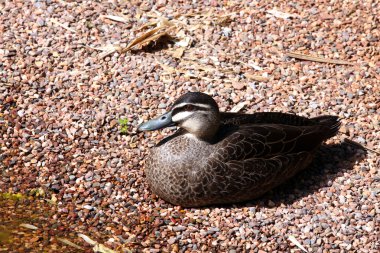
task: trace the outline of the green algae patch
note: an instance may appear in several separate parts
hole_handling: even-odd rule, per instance
[[[4,242],[8,242],[10,237],[10,236],[9,232],[5,231],[2,231],[0,227],[0,243]]]
[[[7,192],[5,193],[0,193],[0,199],[7,200],[12,200],[16,201],[25,199],[26,197],[26,196],[20,193],[13,193]]]

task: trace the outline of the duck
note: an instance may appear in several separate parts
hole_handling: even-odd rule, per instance
[[[336,135],[340,127],[340,121],[338,117],[328,115],[309,118],[293,114],[277,112],[258,112],[250,114],[227,112],[221,112],[216,102],[211,96],[201,92],[188,92],[181,96],[174,102],[169,111],[138,126],[138,131],[152,131],[174,126],[179,127],[177,131],[157,143],[150,151],[145,163],[145,171],[146,179],[152,192],[159,197],[172,204],[184,207],[197,207],[230,204],[249,201],[259,197],[270,190],[283,183],[310,165],[320,145],[328,139]]]

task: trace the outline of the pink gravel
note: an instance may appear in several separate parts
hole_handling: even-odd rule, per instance
[[[47,219],[60,225],[47,228],[54,231],[60,228],[71,233],[82,233],[119,252],[301,252],[288,238],[292,235],[309,252],[378,252],[380,248],[380,164],[379,153],[361,150],[343,142],[345,137],[376,151],[380,151],[380,5],[375,1],[320,1],[316,2],[304,1],[210,1],[206,3],[167,1],[104,1],[100,3],[89,1],[6,1],[0,3],[0,193],[6,192],[28,194],[43,188],[42,200],[56,198]],[[198,90],[213,95],[223,110],[227,111],[244,102],[243,112],[267,111],[291,112],[310,117],[325,114],[338,115],[342,120],[341,133],[322,148],[311,168],[259,199],[237,205],[187,209],[165,203],[151,193],[144,177],[144,161],[149,149],[171,131],[166,130],[145,134],[136,134],[138,124],[165,111],[175,99],[188,90]],[[172,56],[179,44],[160,42],[122,54],[115,52],[102,59],[97,48],[111,45],[124,47],[142,32],[138,29],[149,22],[158,21],[160,16],[184,25],[183,32],[191,41],[180,58]],[[287,51],[351,62],[355,65],[340,65],[293,59],[286,56]],[[42,241],[45,252],[57,252],[49,243],[57,239],[54,234],[29,243],[29,252],[39,252],[33,246]],[[26,243],[19,239],[7,252],[21,252]],[[119,119],[128,119],[127,134],[121,134]],[[112,21],[101,15],[123,16],[125,22]],[[77,243],[86,248],[87,242],[78,239]],[[0,231],[3,224],[7,217],[0,217]],[[18,236],[13,229],[12,236]]]

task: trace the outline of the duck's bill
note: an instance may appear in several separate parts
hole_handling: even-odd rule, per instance
[[[154,119],[153,119],[141,124],[138,128],[138,131],[150,131],[157,130],[175,125],[175,124],[172,120],[172,113],[170,112],[168,112]]]

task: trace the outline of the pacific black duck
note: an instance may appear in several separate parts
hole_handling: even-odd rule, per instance
[[[251,114],[246,114],[219,112],[218,105],[211,96],[199,92],[190,92],[180,97],[173,105],[169,112],[155,119],[149,121],[139,126],[140,131],[156,130],[170,126],[178,126],[180,130],[159,142],[151,151],[146,163],[145,170],[147,179],[153,192],[170,203],[187,207],[191,207],[239,202],[246,201],[257,197],[285,181],[307,167],[311,162],[316,151],[322,142],[336,134],[340,126],[339,118],[335,116],[319,116],[311,119],[290,114],[271,112],[263,112]]]

